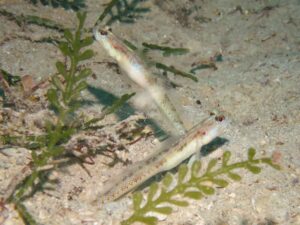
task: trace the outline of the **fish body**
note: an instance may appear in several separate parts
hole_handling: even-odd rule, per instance
[[[131,49],[130,49],[106,27],[107,28],[102,29],[94,28],[94,34],[95,38],[104,48],[109,54],[113,58],[117,61],[120,67],[124,70],[131,80],[132,80],[144,89],[153,99],[158,107],[161,111],[169,120],[174,126],[176,130],[179,135],[186,133],[186,129],[177,112],[174,106],[166,93],[163,88],[158,85],[156,80],[154,76],[148,72],[145,66],[142,62]]]
[[[220,121],[215,119],[214,117],[209,117],[198,124],[189,131],[178,140],[170,146],[166,146],[154,153],[144,160],[138,162],[105,187],[103,192],[97,198],[97,203],[106,203],[119,198],[134,189],[147,180],[158,173],[172,169],[189,157],[199,151],[202,146],[207,144],[216,137],[223,131],[227,121],[225,120]]]
[[[171,122],[176,128],[181,138],[155,152],[142,161],[136,163],[108,184],[98,196],[95,201],[97,204],[109,202],[119,198],[125,194],[131,191],[156,174],[173,168],[198,151],[204,145],[208,143],[222,132],[223,128],[226,123],[226,119],[221,121],[211,117],[194,126],[191,130],[187,131],[164,89],[158,85],[156,79],[148,71],[136,54],[130,49],[107,28],[101,29],[95,28],[94,33],[95,39],[104,47],[111,57],[115,59],[119,65],[133,81],[143,88],[154,100],[156,104],[163,113]]]

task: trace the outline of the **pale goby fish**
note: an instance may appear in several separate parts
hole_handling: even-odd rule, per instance
[[[95,198],[94,204],[104,204],[115,200],[128,193],[153,176],[161,172],[169,170],[177,166],[183,161],[199,151],[201,147],[207,144],[223,132],[228,122],[225,118],[223,120],[219,120],[214,117],[209,117],[196,125],[178,140],[171,143],[169,140],[169,145],[162,148],[152,154],[145,159],[134,164],[124,172],[111,181],[104,187],[102,192]]]
[[[162,113],[166,116],[176,129],[176,133],[180,135],[186,133],[186,128],[179,116],[174,106],[169,98],[167,94],[161,86],[157,84],[155,77],[150,73],[148,71],[143,63],[139,57],[118,38],[112,33],[108,27],[101,29],[95,27],[93,31],[96,40],[101,43],[101,44],[111,57],[117,61],[119,65],[133,81],[143,88],[151,97],[154,101]]]

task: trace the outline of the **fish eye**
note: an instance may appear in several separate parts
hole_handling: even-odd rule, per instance
[[[110,27],[109,26],[108,31],[112,32],[112,28]]]
[[[100,30],[100,34],[105,36],[108,35],[108,32],[104,30]]]

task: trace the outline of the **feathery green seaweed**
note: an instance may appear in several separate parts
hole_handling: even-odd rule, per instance
[[[161,46],[153,44],[147,43],[142,43],[142,44],[144,48],[140,51],[138,47],[132,43],[127,40],[123,40],[123,43],[132,50],[136,52],[143,58],[146,58],[145,54],[149,49],[154,50],[159,50],[163,52],[163,56],[168,56],[174,54],[184,54],[188,52],[189,50],[185,48],[174,48],[166,46]],[[165,72],[170,72],[174,74],[175,75],[177,75],[191,79],[196,82],[198,82],[198,78],[193,75],[193,74],[185,72],[176,68],[173,66],[168,66],[160,62],[152,61],[150,61],[149,65],[152,66],[156,65],[154,66],[158,69],[162,69]]]
[[[141,44],[146,48],[143,50],[149,50],[147,49],[156,50],[162,51],[162,55],[165,56],[176,55],[180,55],[185,54],[189,52],[189,49],[185,48],[174,48],[166,46],[160,46],[160,45],[145,43],[145,42]]]
[[[15,85],[21,81],[21,77],[17,75],[14,75],[10,73],[3,69],[0,69],[0,77],[4,79],[10,86],[13,85],[11,86]]]
[[[193,75],[189,73],[184,72],[178,69],[173,66],[168,66],[159,62],[155,62],[157,63],[155,65],[157,69],[161,69],[165,71],[166,72],[170,72],[174,74],[175,75],[177,75],[188,78],[196,82],[198,82],[198,78]]]
[[[85,0],[26,0],[34,4],[41,3],[42,5],[49,6],[54,7],[52,8],[62,7],[67,10],[71,9],[75,11],[77,11],[81,9],[86,7],[85,2]]]
[[[223,57],[221,53],[218,53],[212,57],[207,61],[205,61],[197,63],[193,63],[192,66],[194,66],[190,69],[190,73],[194,74],[199,70],[210,68],[214,70],[216,70],[218,69],[216,63],[217,62],[221,62],[223,61]]]
[[[39,168],[47,165],[50,160],[64,153],[64,150],[61,144],[67,141],[75,131],[74,127],[69,122],[70,118],[79,106],[78,99],[81,91],[86,88],[86,84],[85,79],[93,73],[89,68],[79,69],[79,63],[92,57],[94,53],[92,50],[81,50],[85,47],[91,45],[93,40],[90,37],[82,38],[82,31],[84,22],[86,17],[86,13],[78,13],[77,16],[79,21],[79,25],[74,35],[70,30],[65,30],[64,35],[66,41],[61,42],[59,45],[60,50],[69,60],[69,67],[62,62],[58,61],[56,65],[59,74],[54,75],[51,80],[53,87],[48,90],[47,97],[52,107],[57,113],[57,119],[55,123],[47,121],[46,130],[46,135],[40,139],[36,138],[38,146],[41,147],[41,151],[31,151],[32,159],[32,173],[17,190],[11,199],[16,203],[20,201],[29,188],[32,187],[35,182],[41,175],[44,171],[39,171]]]
[[[218,187],[224,188],[230,184],[226,176],[231,180],[236,181],[241,180],[241,176],[234,171],[238,169],[245,169],[254,174],[257,174],[261,172],[261,164],[266,164],[276,169],[280,169],[280,166],[272,162],[272,158],[254,158],[256,153],[255,149],[251,148],[248,151],[248,159],[244,161],[235,163],[228,163],[232,154],[228,151],[224,152],[221,162],[216,159],[212,159],[203,171],[200,160],[195,160],[190,168],[187,164],[180,165],[176,177],[169,173],[167,173],[160,183],[154,182],[150,187],[144,199],[144,195],[140,191],[134,192],[132,199],[134,212],[127,220],[122,221],[122,225],[129,225],[138,222],[150,225],[155,225],[158,221],[157,217],[148,215],[149,212],[155,212],[163,215],[167,215],[171,214],[173,210],[173,206],[185,207],[189,205],[187,199],[198,200],[202,199],[204,196],[213,195]],[[161,206],[161,204],[165,204],[166,202],[168,206]],[[175,187],[171,184],[176,183]]]
[[[65,28],[60,24],[52,20],[31,15],[17,15],[8,11],[4,9],[0,9],[0,15],[2,15],[15,22],[20,26],[26,24],[32,24],[45,27],[46,28],[56,30],[61,32],[64,31]]]
[[[13,202],[16,206],[16,208],[26,224],[37,224],[34,219],[27,210],[23,203],[26,198],[31,196],[48,181],[49,170],[55,169],[50,163],[58,157],[66,154],[63,144],[70,140],[71,136],[81,130],[90,128],[88,126],[102,119],[107,115],[113,113],[125,103],[134,94],[124,95],[119,99],[110,107],[106,108],[96,120],[89,121],[83,126],[77,124],[76,111],[80,106],[80,93],[87,88],[86,79],[92,74],[92,70],[81,65],[82,62],[93,57],[95,53],[90,49],[85,49],[93,43],[93,38],[89,36],[84,37],[84,24],[86,17],[86,12],[76,14],[79,22],[77,29],[73,32],[69,29],[64,30],[64,40],[60,42],[58,46],[60,50],[65,57],[66,61],[58,61],[56,64],[57,73],[51,77],[51,86],[47,92],[47,99],[56,114],[56,119],[53,121],[46,121],[45,133],[37,136],[14,136],[6,135],[0,140],[5,144],[11,144],[25,147],[31,150],[32,162],[26,167],[24,174],[20,174],[20,183],[13,184],[2,201],[7,202]]]
[[[135,20],[143,16],[141,15],[150,11],[150,9],[145,7],[138,7],[140,3],[141,2],[145,2],[145,0],[111,0],[107,5],[102,13],[97,20],[95,25],[97,25],[101,23],[108,14],[111,17],[104,23],[107,25],[111,25],[114,21],[119,21],[123,23],[131,23],[135,22]]]
[[[38,224],[34,218],[32,216],[27,210],[25,206],[20,202],[19,201],[17,205],[16,203],[16,208],[20,215],[26,225],[34,225]]]

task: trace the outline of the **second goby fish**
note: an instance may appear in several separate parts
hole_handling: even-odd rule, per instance
[[[207,144],[223,132],[228,123],[227,119],[218,120],[213,117],[209,117],[198,124],[184,135],[178,140],[171,144],[168,142],[171,146],[166,146],[156,151],[145,159],[136,163],[121,174],[112,180],[104,187],[102,192],[98,195],[94,202],[96,204],[102,203],[103,204],[117,199],[134,189],[153,176],[161,172],[169,170],[175,167],[183,161],[199,151],[202,146]]]

